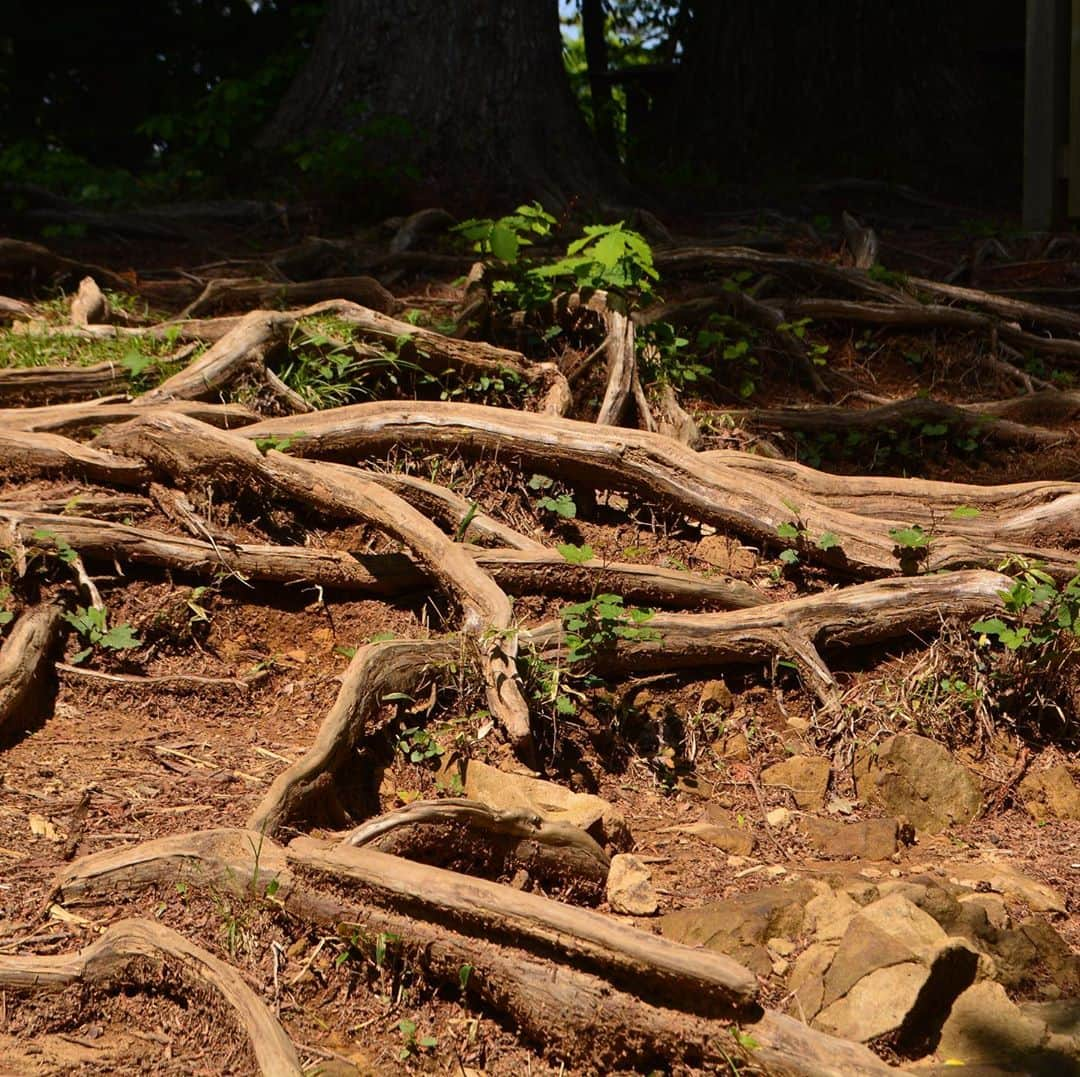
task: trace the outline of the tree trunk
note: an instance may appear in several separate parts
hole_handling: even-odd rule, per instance
[[[551,205],[618,192],[621,182],[615,168],[598,149],[571,94],[562,63],[556,0],[451,0],[438,4],[392,0],[331,0],[310,56],[261,139],[266,146],[279,146],[326,131],[376,132],[388,121],[404,121],[409,127],[410,154],[421,178],[412,198],[429,203],[444,200],[475,206],[536,197]],[[371,137],[373,156],[385,139]],[[403,162],[371,160],[373,168]]]

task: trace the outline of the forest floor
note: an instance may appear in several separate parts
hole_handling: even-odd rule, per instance
[[[555,301],[545,324],[510,316],[437,214],[332,240],[301,240],[277,222],[208,231],[182,241],[56,236],[47,249],[0,239],[0,703],[0,1074],[135,1073],[513,1074],[930,1072],[961,1061],[981,1072],[1080,1073],[1080,647],[1080,283],[1076,242],[854,192],[790,216],[754,214],[687,223],[674,236],[642,220],[661,279],[632,318],[612,297]],[[874,227],[842,230],[842,208]]]

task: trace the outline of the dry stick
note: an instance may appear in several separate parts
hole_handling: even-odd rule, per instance
[[[293,1045],[277,1020],[234,968],[166,926],[144,919],[125,919],[111,925],[97,940],[75,954],[40,956],[0,956],[0,986],[11,991],[55,990],[73,983],[116,982],[117,977],[138,960],[147,958],[178,966],[187,978],[202,987],[211,987],[223,998],[249,1039],[262,1077],[300,1077],[302,1070]]]
[[[42,605],[31,609],[21,615],[0,649],[0,737],[6,737],[18,722],[25,728],[45,705],[51,670],[51,659],[61,634],[62,614],[58,606]]]
[[[601,672],[654,669],[666,670],[769,660],[777,655],[791,656],[826,707],[836,707],[836,684],[816,648],[846,648],[936,630],[945,616],[975,618],[1001,606],[1001,595],[1013,582],[1002,574],[980,570],[966,570],[934,575],[881,580],[751,609],[711,614],[658,613],[647,622],[658,638],[645,641],[619,640],[616,648],[593,659]],[[521,634],[522,642],[546,654],[563,648],[564,631],[560,623],[549,623]]]
[[[338,777],[355,757],[356,746],[373,731],[376,718],[384,708],[383,697],[392,694],[413,695],[432,669],[461,658],[460,648],[450,640],[433,641],[388,641],[359,648],[348,665],[336,701],[321,725],[314,743],[305,755],[278,776],[247,822],[250,830],[269,835],[301,819],[324,820],[332,825],[347,826],[351,820],[342,802],[347,799],[337,785]]]
[[[644,1001],[638,994],[616,988],[605,978],[464,933],[458,929],[369,904],[352,903],[310,888],[293,877],[280,846],[254,831],[219,830],[169,837],[124,850],[86,856],[62,872],[55,882],[65,901],[112,900],[118,887],[127,890],[183,879],[192,887],[259,894],[274,880],[275,896],[296,919],[335,930],[363,950],[375,946],[379,937],[395,936],[408,960],[432,981],[460,984],[460,969],[467,964],[472,969],[464,990],[471,998],[506,1016],[527,1038],[566,1061],[605,1070],[653,1068],[659,1058],[672,1064],[724,1069],[735,1049],[731,1021],[759,1043],[753,1058],[773,1072],[800,1077],[844,1077],[856,1073],[872,1076],[897,1073],[864,1047],[813,1030],[793,1019],[755,1006],[732,1008],[713,993],[697,991],[687,1002],[698,1009],[711,1007],[714,1018],[701,1017]],[[695,951],[699,959],[710,959],[709,952]]]
[[[117,674],[88,669],[57,662],[56,669],[61,673],[135,689],[177,688],[181,689],[222,688],[249,691],[256,678],[245,679],[216,677],[188,674],[174,674],[159,676],[142,676],[126,674]]]
[[[910,398],[863,410],[832,406],[732,409],[724,412],[737,423],[759,428],[821,431],[841,434],[860,433],[866,438],[886,434],[891,428],[940,424],[965,430],[976,430],[980,435],[1002,443],[1035,446],[1053,446],[1067,440],[1068,435],[1058,431],[996,417],[979,405],[958,405],[921,398]]]
[[[0,472],[5,478],[46,474],[61,475],[124,486],[141,486],[145,479],[145,467],[141,462],[127,459],[83,445],[59,435],[0,429]]]
[[[0,411],[0,426],[7,430],[39,431],[72,436],[114,423],[122,423],[154,409],[154,405],[143,405],[144,396],[133,402],[123,403],[92,401],[81,403],[70,403],[32,408],[19,408]],[[214,404],[178,401],[169,403],[168,409],[212,425],[228,429],[246,425],[259,420],[259,416],[247,408],[236,404]]]
[[[289,451],[304,455],[335,458],[384,451],[394,446],[421,446],[431,449],[453,449],[475,455],[492,451],[519,461],[532,470],[552,468],[567,479],[615,489],[627,489],[675,507],[696,519],[729,529],[763,545],[777,546],[777,527],[792,522],[791,491],[786,485],[724,465],[660,435],[475,405],[417,402],[365,404],[330,410],[305,418],[306,431],[294,437]],[[1057,575],[1071,573],[1074,557],[1062,550],[1031,545],[1023,540],[1044,523],[1041,510],[1021,522],[986,518],[934,520],[924,508],[914,519],[905,516],[907,505],[900,502],[873,520],[857,514],[842,492],[851,480],[845,477],[832,479],[840,493],[834,500],[801,496],[797,511],[801,528],[809,537],[804,556],[857,576],[878,576],[896,571],[895,543],[888,530],[918,522],[934,527],[933,562],[935,569],[994,565],[1013,554],[1043,559]],[[268,420],[240,430],[237,436],[251,439],[288,434],[295,420]],[[814,541],[828,531],[837,537],[841,550],[821,550]]]
[[[453,542],[426,517],[400,498],[345,469],[294,459],[272,450],[263,457],[251,442],[178,415],[162,413],[137,419],[123,427],[108,429],[99,439],[100,443],[121,447],[145,459],[153,467],[185,482],[195,475],[207,475],[281,493],[333,517],[373,522],[414,550],[432,576],[465,607],[467,631],[478,638],[489,709],[503,725],[516,751],[527,756],[533,751],[528,709],[515,665],[517,643],[512,631],[512,609],[508,597],[459,545]]]
[[[211,578],[225,574],[267,582],[304,583],[346,591],[394,596],[431,586],[432,576],[406,554],[353,554],[344,550],[237,543],[176,507],[175,515],[198,539],[92,518],[41,512],[0,503],[0,519],[26,544],[50,546],[61,540],[86,558],[165,568]],[[749,585],[654,566],[596,560],[570,565],[560,554],[546,549],[528,550],[484,549],[468,546],[464,550],[510,594],[557,594],[582,598],[606,590],[615,590],[635,604],[682,608],[746,608],[766,604],[770,599]]]

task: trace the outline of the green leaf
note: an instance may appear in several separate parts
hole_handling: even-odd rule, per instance
[[[930,536],[917,524],[904,528],[898,528],[890,529],[889,534],[897,545],[904,548],[916,549],[925,548],[930,545]]]
[[[375,634],[370,637],[369,642],[372,643],[384,642],[393,640],[397,638],[395,633],[388,631],[384,631]]]
[[[142,642],[135,634],[131,626],[125,622],[110,629],[101,636],[100,641],[101,646],[115,650],[133,649],[141,646]]]
[[[954,519],[965,519],[978,517],[981,513],[981,510],[975,507],[964,505],[960,505],[955,508],[949,516]]]
[[[779,555],[780,561],[788,565],[794,565],[799,563],[799,555],[794,549],[785,549]]]
[[[799,529],[794,523],[786,522],[777,526],[776,531],[778,536],[783,539],[791,541],[797,540],[799,536]]]
[[[459,985],[461,990],[465,990],[472,972],[473,968],[472,964],[466,963],[459,968]]]
[[[840,545],[838,537],[832,531],[826,531],[817,540],[816,545],[822,550],[828,550]]]
[[[569,564],[582,564],[592,559],[594,555],[593,549],[590,545],[586,544],[579,546],[571,544],[560,544],[555,547],[557,551]]]
[[[492,227],[489,239],[492,253],[496,258],[509,263],[517,262],[520,244],[517,234],[501,222],[497,222]]]

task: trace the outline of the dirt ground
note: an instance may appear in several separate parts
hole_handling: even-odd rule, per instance
[[[5,737],[0,754],[0,956],[70,954],[122,917],[141,916],[172,928],[232,965],[281,1022],[309,1073],[542,1075],[590,1072],[518,1034],[510,1021],[450,985],[432,983],[392,953],[376,962],[333,932],[319,932],[269,901],[246,901],[229,892],[160,885],[86,905],[58,903],[53,878],[80,857],[189,831],[243,826],[279,774],[309,751],[355,649],[378,638],[428,639],[456,629],[455,607],[427,589],[387,600],[304,584],[257,583],[99,560],[87,565],[114,624],[128,624],[143,645],[77,659],[86,642],[74,631],[64,641],[50,713]],[[963,710],[932,711],[917,686],[949,672],[955,652],[927,636],[836,653],[831,664],[845,709],[833,717],[784,665],[761,663],[626,676],[582,686],[575,715],[557,715],[537,733],[544,778],[604,798],[625,818],[664,912],[701,906],[790,878],[904,879],[954,864],[1001,856],[1062,894],[1068,907],[1054,927],[1080,953],[1080,820],[1032,818],[1015,791],[1020,777],[1058,763],[1075,766],[1080,669],[1067,670],[1056,722],[1006,714],[990,737],[972,737]],[[149,960],[142,973],[46,993],[0,989],[0,1074],[252,1073],[255,1059],[235,1017],[212,992],[195,991]],[[530,470],[510,462],[403,453],[374,463],[446,483],[471,503],[545,546],[588,543],[596,557],[695,572],[751,585],[770,601],[827,591],[840,580],[816,564],[784,568],[774,553],[732,537],[719,557],[716,530],[664,505],[565,482],[580,511],[567,521],[539,510]],[[822,860],[801,831],[770,826],[765,816],[777,808],[797,809],[789,791],[761,784],[761,770],[796,755],[822,755],[833,762],[829,804],[816,814],[848,820],[883,814],[858,796],[853,779],[856,753],[903,729],[933,735],[982,778],[988,811],[973,822],[918,839],[881,864]],[[814,403],[814,396],[763,343],[753,396],[744,400],[730,378],[687,385],[679,399],[704,432],[700,450],[758,447],[838,475],[910,476],[983,485],[1080,479],[1078,423],[1066,422],[1054,447],[955,442],[932,433],[886,434],[855,445],[724,423],[725,411]],[[959,405],[1004,398],[1016,392],[984,367],[985,333],[820,324],[813,330],[844,390],[837,400],[855,411],[881,400],[925,396]],[[423,714],[388,701],[364,755],[371,815],[454,791],[450,760],[460,755],[521,771],[474,685],[446,686]],[[1074,247],[1043,256],[1035,240],[1007,233],[1008,259],[990,253],[971,271],[982,237],[952,221],[878,225],[883,261],[892,272],[942,278],[967,257],[967,286],[1080,304]],[[237,540],[369,553],[400,548],[373,529],[284,505],[233,500],[200,502],[203,518]],[[117,488],[74,479],[8,474],[0,482],[0,507],[118,498]],[[122,271],[200,266],[207,250],[163,251],[73,243],[63,253]],[[451,274],[415,273],[390,280],[392,293],[435,318],[458,293]],[[27,584],[8,568],[13,613],[40,601],[72,601],[71,574],[50,563]],[[126,491],[113,520],[178,536],[184,529],[140,491]],[[783,232],[786,253],[841,265],[848,258],[837,238],[792,227]],[[569,599],[535,594],[514,599],[516,623],[530,629],[556,616]],[[685,830],[702,821],[733,825],[748,835],[746,852],[733,853]],[[1076,388],[1076,360],[1041,356],[1029,366],[1064,390]],[[575,390],[585,419],[604,387],[600,364]],[[431,732],[438,751],[413,763],[408,730],[420,724]],[[782,975],[761,980],[761,1002],[783,1009],[788,992]],[[691,295],[701,281],[680,279],[662,287],[665,301]],[[565,894],[510,874],[498,880],[560,897]],[[726,686],[721,705],[700,703],[718,679]],[[1076,530],[1053,543],[1080,556]],[[658,934],[657,917],[619,917]]]

